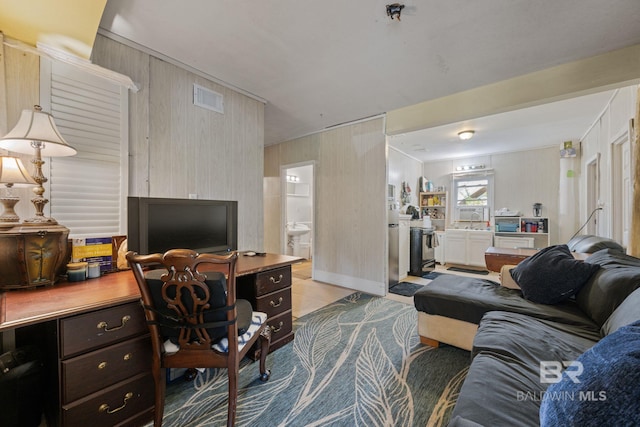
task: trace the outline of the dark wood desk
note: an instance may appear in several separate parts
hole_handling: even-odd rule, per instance
[[[485,261],[488,271],[499,272],[503,265],[516,265],[526,258],[533,255],[538,252],[538,249],[530,248],[507,248],[489,247],[485,252]],[[587,253],[581,253],[573,252],[574,259],[584,260],[591,254]]]
[[[55,285],[34,289],[11,291],[0,293],[0,332],[37,323],[86,312],[115,305],[139,300],[140,296],[138,288],[132,273],[128,270],[115,273],[111,273],[98,278],[74,283],[62,282]],[[302,258],[275,254],[254,257],[240,256],[237,263],[237,277],[247,276],[275,269],[289,266],[302,260]]]
[[[143,312],[139,302],[140,296],[133,274],[127,270],[76,283],[63,282],[48,287],[0,293],[0,331],[13,336],[15,345],[37,344],[44,353],[46,376],[46,409],[47,421],[50,426],[91,425],[95,427],[119,425],[144,425],[153,418],[153,380],[150,374],[150,344]],[[269,313],[268,323],[272,330],[272,350],[293,340],[291,302],[291,265],[302,258],[272,254],[253,257],[240,256],[237,263],[237,287],[239,296],[250,300],[254,308]]]

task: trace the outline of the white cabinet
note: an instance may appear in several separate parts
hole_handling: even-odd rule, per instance
[[[494,239],[494,246],[500,248],[534,248],[534,238],[520,237],[516,237],[496,235]]]
[[[467,232],[462,230],[451,231],[447,230],[445,233],[445,263],[463,264],[467,264],[466,251],[466,238]]]
[[[531,239],[533,242],[532,246],[528,246],[528,240],[521,241],[519,247],[526,247],[543,248],[550,245],[549,219],[545,217],[536,217],[514,216],[509,217],[499,216],[495,216],[495,233],[496,237],[507,238],[520,238]],[[517,242],[514,240],[507,246],[499,246],[500,247],[516,247],[510,244]],[[498,241],[496,241],[496,247],[498,245]]]
[[[398,254],[399,274],[399,280],[403,280],[407,277],[410,266],[410,223],[411,215],[400,215],[399,224],[399,250]]]
[[[447,230],[445,233],[445,262],[447,263],[482,267],[486,268],[484,257],[485,250],[493,245],[493,233],[485,231],[461,230]]]
[[[470,231],[467,236],[466,254],[467,258],[467,265],[486,267],[485,258],[485,253],[488,248],[492,246],[493,242],[493,235],[489,232],[476,232]]]

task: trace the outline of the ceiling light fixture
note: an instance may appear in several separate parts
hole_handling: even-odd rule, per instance
[[[472,138],[475,132],[474,130],[466,130],[458,133],[460,140],[468,140]]]
[[[468,140],[472,138],[475,132],[474,130],[465,130],[458,133],[460,140]]]

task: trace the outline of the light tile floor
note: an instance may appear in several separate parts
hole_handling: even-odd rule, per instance
[[[311,261],[306,261],[292,265],[292,314],[294,319],[302,316],[334,302],[355,292],[354,290],[315,281],[311,277],[311,269],[312,265]],[[435,271],[440,272],[464,276],[489,279],[499,282],[498,274],[491,272],[487,275],[481,275],[469,273],[457,272],[453,272],[446,269],[446,266],[437,265]],[[385,297],[396,301],[413,305],[413,297],[407,297],[389,293]],[[430,282],[420,277],[410,276],[403,280],[418,284]]]
[[[315,281],[311,277],[311,269],[312,265],[311,261],[306,261],[292,265],[292,317],[296,319],[354,293],[354,290]]]

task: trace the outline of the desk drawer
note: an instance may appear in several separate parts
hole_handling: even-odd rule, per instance
[[[90,350],[131,337],[149,332],[148,331],[142,308],[139,302],[131,303],[72,317],[60,320],[61,352],[61,357],[65,358],[78,353]]]
[[[256,296],[260,296],[283,288],[291,286],[291,269],[288,265],[287,267],[280,268],[259,273],[256,276]]]
[[[154,384],[153,377],[149,373],[138,375],[126,381],[122,382],[62,407],[62,425],[69,426],[112,427],[154,406]]]
[[[148,335],[110,346],[106,348],[72,358],[62,362],[62,379],[63,403],[68,403],[102,389],[140,373],[148,372],[151,365],[151,342]]]
[[[276,341],[289,334],[292,330],[292,315],[291,310],[289,310],[275,317],[267,319],[267,324],[271,329],[271,341],[272,343]]]
[[[287,288],[256,298],[256,311],[266,312],[269,318],[273,317],[285,311],[291,310],[291,288]]]

